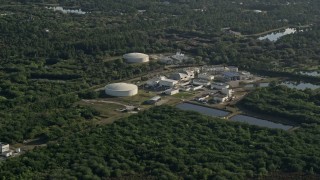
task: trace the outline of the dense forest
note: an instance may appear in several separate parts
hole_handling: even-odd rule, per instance
[[[320,123],[320,90],[315,90],[307,89],[303,91],[289,88],[283,85],[278,85],[274,84],[267,88],[259,88],[247,96],[242,100],[240,105],[252,111],[258,112],[263,114],[267,114],[287,119],[294,124],[311,123]]]
[[[28,153],[21,157],[8,160],[5,164],[0,164],[0,177],[10,179],[16,177],[23,179],[97,179],[103,177],[129,178],[138,177],[143,179],[147,178],[174,179],[182,178],[191,179],[234,179],[257,178],[281,171],[290,173],[299,172],[302,176],[305,172],[315,179],[320,177],[315,175],[320,173],[320,151],[319,142],[320,130],[318,126],[308,125],[295,132],[288,132],[280,130],[261,128],[212,118],[193,112],[183,111],[167,106],[160,106],[103,127],[99,126],[91,130],[73,134],[60,140],[56,143],[48,144],[47,148],[38,149]]]
[[[270,130],[222,121],[166,107],[162,107],[133,116],[109,126],[98,126],[92,121],[101,113],[89,106],[76,105],[83,98],[94,98],[93,89],[109,83],[140,77],[164,69],[164,65],[153,60],[145,64],[128,64],[122,60],[122,54],[130,52],[140,52],[149,54],[174,53],[179,50],[197,59],[186,64],[218,64],[235,65],[246,70],[282,76],[290,76],[319,83],[319,78],[300,76],[296,76],[295,71],[312,67],[319,67],[320,49],[320,0],[270,0],[266,2],[247,0],[134,0],[0,0],[0,141],[12,144],[19,143],[29,139],[40,138],[48,147],[30,152],[20,157],[9,159],[4,162],[0,161],[0,178],[37,179],[58,178],[73,179],[78,178],[96,179],[100,177],[150,177],[176,178],[181,177],[198,179],[213,178],[245,178],[263,176],[281,172],[319,174],[319,126],[319,91],[300,91],[287,89],[283,87],[259,89],[244,100],[242,105],[259,112],[265,110],[269,113],[284,117],[301,126],[298,131],[289,133],[277,130]],[[259,36],[270,31],[283,29],[287,27],[297,28],[299,32],[285,36],[277,41],[257,40]],[[52,9],[57,6],[71,10],[83,10],[84,14],[66,13]],[[238,37],[223,30],[228,29],[241,33]]]

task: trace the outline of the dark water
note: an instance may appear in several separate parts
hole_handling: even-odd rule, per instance
[[[256,118],[248,116],[242,115],[237,115],[233,117],[232,116],[231,120],[239,122],[243,122],[247,123],[251,125],[255,125],[263,127],[273,128],[287,130],[291,128],[292,128],[292,126],[280,124],[281,123],[276,123],[269,121]]]
[[[311,84],[311,83],[300,82],[288,81],[284,81],[286,82],[282,82],[281,85],[284,85],[290,88],[295,88],[299,90],[304,90],[308,88],[312,89],[313,90],[319,88],[320,88],[320,85]]]
[[[287,130],[293,127],[292,126],[284,125],[279,123],[275,123],[270,121],[260,119],[248,116],[242,115],[237,115],[233,117],[232,116],[231,120],[239,122],[243,122],[247,123],[251,125],[255,125],[263,127],[274,128],[286,130]],[[178,104],[176,107],[182,110],[190,110],[194,111],[207,115],[215,117],[223,117],[228,115],[230,113],[229,112],[221,110],[215,109],[197,105],[192,104],[188,103],[180,103],[182,104]]]
[[[188,103],[180,103],[182,104],[178,104],[176,107],[182,110],[190,110],[194,111],[207,115],[215,117],[221,117],[225,116],[229,114],[229,112],[221,110],[205,107]]]

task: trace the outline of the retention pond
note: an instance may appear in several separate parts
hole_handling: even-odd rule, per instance
[[[231,118],[232,121],[248,123],[248,124],[263,127],[280,129],[287,130],[293,128],[293,126],[285,125],[279,123],[275,123],[270,121],[257,118],[249,116],[241,115],[237,115]],[[182,110],[189,110],[198,112],[205,115],[216,117],[223,117],[227,116],[230,112],[225,111],[216,109],[193,104],[189,103],[180,103],[182,104],[178,104],[176,107]]]
[[[251,125],[255,125],[263,127],[274,128],[279,129],[288,130],[292,128],[293,128],[293,126],[285,125],[279,123],[275,123],[267,120],[260,119],[253,117],[242,115],[237,115],[233,117],[232,116],[231,120],[239,122],[243,122],[247,123]]]

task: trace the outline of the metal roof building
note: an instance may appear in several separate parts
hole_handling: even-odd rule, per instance
[[[160,80],[159,85],[162,86],[171,87],[175,86],[178,82],[178,81],[170,79],[162,79],[164,80]]]

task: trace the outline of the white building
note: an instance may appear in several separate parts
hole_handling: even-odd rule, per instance
[[[221,90],[225,88],[229,88],[229,85],[225,83],[212,83],[211,85],[211,89],[216,89]]]
[[[229,66],[227,67],[230,72],[238,72],[238,67],[234,66]]]
[[[191,71],[194,75],[196,73],[200,73],[200,68],[198,67],[189,67],[187,68],[183,68],[183,71]]]
[[[167,64],[173,64],[173,59],[169,57],[165,57],[161,56],[159,59],[160,62]]]
[[[208,98],[210,97],[209,94],[205,94],[200,97],[194,99],[197,101],[198,101],[202,102],[207,101]]]
[[[185,55],[179,52],[178,52],[174,55],[170,57],[176,61],[178,61],[178,63],[182,63],[186,58],[185,59]]]
[[[242,71],[240,74],[240,79],[243,80],[247,80],[251,78],[252,78],[252,77],[251,73],[246,71]]]
[[[170,79],[162,79],[164,80],[160,80],[159,83],[160,86],[170,87],[174,87],[178,82],[178,81]]]
[[[167,89],[165,92],[165,94],[169,95],[173,95],[179,93],[179,89]]]
[[[203,72],[209,72],[213,74],[219,74],[223,72],[228,71],[228,68],[224,66],[220,66],[221,65],[217,66],[203,66],[202,69]]]
[[[182,91],[185,91],[186,92],[191,90],[191,87],[189,86],[184,86],[180,87],[181,92]]]
[[[0,151],[1,154],[5,152],[10,151],[10,147],[9,144],[5,144],[0,142],[0,149],[1,153]]]
[[[192,89],[190,90],[194,91],[198,90],[204,87],[202,86],[204,85],[200,85],[198,86],[192,87]]]
[[[228,96],[223,94],[216,94],[213,99],[213,100],[217,102],[222,103],[228,100]]]
[[[253,12],[258,13],[262,13],[262,11],[260,10],[253,10]]]
[[[161,100],[161,97],[160,96],[157,96],[153,97],[145,102],[147,104],[155,104]]]
[[[233,94],[233,90],[231,89],[224,88],[221,90],[222,94],[228,95],[226,96],[231,97]]]
[[[179,81],[186,81],[190,80],[190,78],[187,74],[181,73],[175,73],[170,75],[170,79],[176,80]]]
[[[3,156],[8,157],[12,156],[12,151],[7,151],[2,153]]]
[[[138,88],[137,86],[133,84],[123,83],[111,83],[113,84],[106,85],[105,88],[105,92],[107,95],[119,97],[132,96],[136,95],[138,92]]]
[[[192,85],[193,83],[193,85],[197,85],[210,86],[211,82],[207,80],[203,79],[193,79]]]
[[[186,74],[189,78],[189,79],[193,79],[195,74],[194,71],[190,70],[184,70],[184,69],[179,72]]]
[[[185,81],[183,82],[179,82],[180,87],[181,86],[185,86],[190,85],[190,81]]]
[[[150,86],[157,86],[161,80],[163,80],[167,78],[164,76],[159,76],[161,77],[156,77],[151,79],[146,82],[147,85]]]
[[[203,79],[211,81],[214,80],[214,76],[206,73],[202,73],[198,75],[199,80],[200,79]]]

